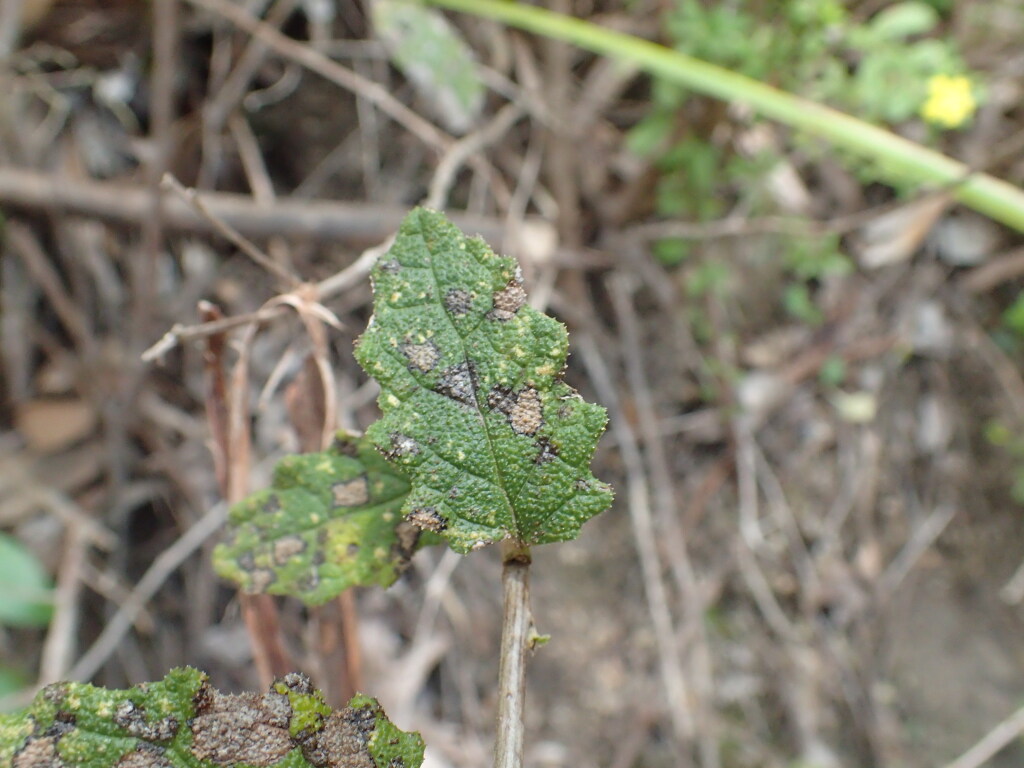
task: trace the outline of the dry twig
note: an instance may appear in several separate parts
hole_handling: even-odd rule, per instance
[[[600,400],[609,409],[611,429],[617,440],[627,476],[627,500],[638,556],[642,570],[645,593],[657,643],[661,683],[664,687],[667,701],[667,710],[677,742],[681,745],[689,743],[694,735],[695,723],[690,691],[683,673],[673,619],[665,586],[662,579],[662,566],[656,543],[647,477],[636,437],[625,414],[609,369],[592,338],[586,331],[576,331],[575,343]]]
[[[364,245],[379,242],[396,230],[408,211],[405,207],[323,200],[278,198],[272,206],[260,205],[252,196],[218,192],[203,192],[203,203],[210,214],[249,238],[264,238],[276,235]],[[0,203],[13,207],[84,215],[137,226],[150,215],[148,192],[144,187],[111,182],[89,181],[10,167],[0,167]],[[216,229],[183,200],[166,199],[165,226],[178,230],[212,232]],[[505,232],[505,223],[498,218],[454,212],[449,216],[462,230],[479,234],[489,241],[499,240]],[[524,224],[542,226],[544,221],[529,218]]]
[[[272,26],[257,19],[241,6],[222,0],[186,0],[191,4],[229,20],[240,29],[257,38],[280,55],[297,63],[371,102],[397,122],[434,149],[441,152],[453,143],[451,137],[394,98],[383,86],[366,79],[326,57],[316,50],[284,35]]]

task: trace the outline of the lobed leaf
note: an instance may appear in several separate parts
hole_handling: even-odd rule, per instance
[[[392,725],[375,699],[360,695],[352,699],[347,708],[332,710],[304,674],[290,674],[275,682],[266,694],[223,694],[211,686],[206,675],[192,668],[173,669],[163,680],[125,690],[108,690],[81,683],[60,683],[44,687],[28,710],[16,715],[0,715],[0,765],[16,768],[225,768],[244,765],[253,768],[420,768],[424,747],[419,733],[404,733]]]
[[[568,349],[567,331],[561,323],[527,306],[522,276],[515,259],[498,256],[479,238],[468,239],[441,214],[419,208],[408,215],[394,244],[373,269],[374,316],[357,346],[356,356],[363,369],[380,382],[382,418],[366,432],[383,455],[407,472],[413,486],[401,509],[408,521],[443,536],[460,553],[507,537],[529,545],[575,538],[583,522],[610,506],[612,489],[592,476],[588,465],[607,420],[604,408],[586,402],[562,380]]]
[[[418,528],[403,520],[400,511],[410,486],[401,469],[387,464],[366,438],[340,433],[328,451],[288,456],[276,465],[272,488],[254,493],[230,509],[227,540],[216,547],[212,556],[216,572],[247,592],[293,595],[310,604],[322,604],[352,585],[391,585],[402,572],[416,548],[424,543]]]

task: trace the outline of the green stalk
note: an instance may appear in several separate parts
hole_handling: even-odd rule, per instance
[[[766,117],[827,140],[836,146],[882,163],[886,172],[937,187],[950,186],[953,197],[959,202],[1016,230],[1024,232],[1024,190],[987,174],[971,172],[966,165],[881,128],[841,112],[643,39],[603,28],[585,21],[521,3],[496,0],[422,0],[426,3],[491,19],[636,65],[647,72],[704,94],[727,101],[745,104]]]

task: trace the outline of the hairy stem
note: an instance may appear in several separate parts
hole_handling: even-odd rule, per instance
[[[529,605],[529,569],[531,560],[529,549],[525,545],[504,543],[502,547],[503,561],[503,615],[499,670],[499,695],[494,768],[521,768],[523,764],[525,682],[525,663],[532,621]]]

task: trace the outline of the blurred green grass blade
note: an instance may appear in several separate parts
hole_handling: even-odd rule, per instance
[[[1024,233],[1024,190],[985,173],[971,173],[966,165],[884,129],[818,103],[790,94],[726,69],[696,59],[644,39],[607,29],[585,21],[521,3],[492,0],[421,0],[426,3],[495,20],[635,65],[649,73],[724,101],[745,104],[766,117],[801,130],[876,163],[881,177],[896,182],[908,181],[930,188],[950,186],[952,196],[964,205]]]

